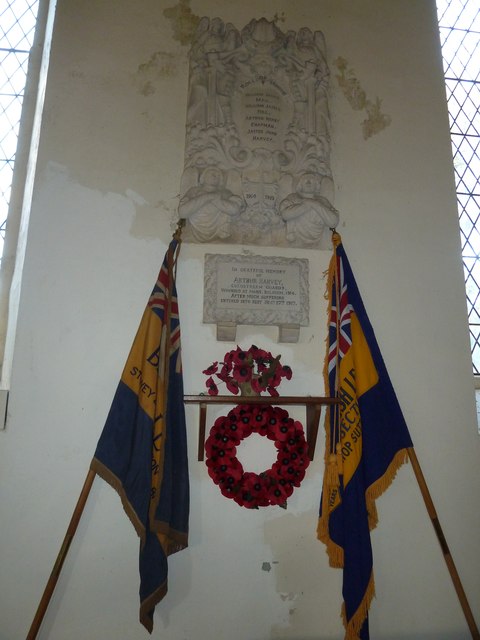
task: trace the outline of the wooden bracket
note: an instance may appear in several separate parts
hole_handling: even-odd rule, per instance
[[[221,404],[225,405],[232,404],[236,405],[243,404],[248,405],[259,404],[280,406],[289,405],[295,405],[300,406],[305,405],[306,409],[306,437],[308,444],[308,455],[310,460],[313,460],[316,443],[317,438],[322,406],[338,404],[339,400],[335,398],[327,397],[297,396],[261,397],[263,396],[219,396],[197,395],[184,395],[184,402],[187,404],[200,404],[199,425],[198,461],[204,461],[204,450],[207,408],[208,404]]]

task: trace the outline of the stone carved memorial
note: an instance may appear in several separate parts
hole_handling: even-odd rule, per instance
[[[325,56],[324,34],[307,28],[283,33],[275,24],[264,19],[253,20],[240,31],[218,18],[200,20],[190,52],[190,68],[184,169],[181,182],[179,216],[187,220],[183,238],[187,241],[315,248],[329,247],[329,229],[338,224],[338,213],[332,205],[334,189],[330,165],[329,113],[327,95],[329,72]]]
[[[279,326],[279,342],[298,342],[300,326],[307,326],[309,322],[308,259],[220,254],[205,254],[203,322],[217,324],[217,339],[235,341],[236,324],[275,325]]]

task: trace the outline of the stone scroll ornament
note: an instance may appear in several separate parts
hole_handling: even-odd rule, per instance
[[[232,499],[239,505],[251,509],[275,505],[285,508],[287,499],[293,492],[295,487],[299,487],[309,463],[306,440],[301,423],[290,418],[287,410],[267,404],[239,404],[226,415],[216,419],[205,444],[208,473],[225,497]],[[253,345],[246,351],[239,347],[225,354],[223,363],[215,362],[202,372],[208,376],[206,383],[209,395],[218,395],[218,387],[213,375],[233,393],[256,397],[266,390],[272,396],[279,396],[276,388],[283,378],[292,378],[292,368],[280,364],[280,356],[274,358],[272,354]],[[277,454],[277,459],[271,468],[259,474],[245,471],[237,456],[237,446],[252,433],[257,433],[273,441]]]
[[[340,215],[333,206],[334,187],[330,165],[330,120],[327,94],[329,77],[323,33],[306,28],[285,33],[265,18],[253,20],[239,32],[231,23],[226,24],[219,18],[203,18],[199,24],[191,47],[184,169],[180,189],[179,216],[186,220],[185,241],[316,248],[329,248],[330,228],[337,226]]]

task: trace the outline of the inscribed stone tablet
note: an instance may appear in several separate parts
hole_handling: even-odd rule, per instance
[[[204,292],[204,322],[209,323],[231,322],[236,324],[263,325],[280,325],[289,324],[307,326],[309,321],[308,259],[291,259],[275,257],[205,254]]]

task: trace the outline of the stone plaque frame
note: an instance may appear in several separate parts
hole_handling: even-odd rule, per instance
[[[300,326],[309,326],[309,259],[222,254],[205,254],[203,322],[217,324],[217,340],[235,341],[237,324],[254,325],[275,325],[279,327],[279,342],[298,342]]]

